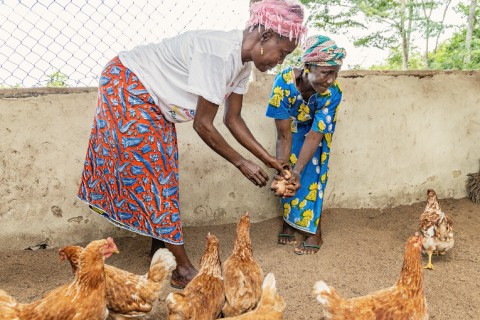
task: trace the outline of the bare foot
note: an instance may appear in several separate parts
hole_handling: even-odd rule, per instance
[[[278,235],[278,238],[277,243],[282,245],[293,244],[297,244],[297,242],[294,235],[295,229],[291,227],[291,226],[284,222],[283,221],[283,226],[281,231]]]
[[[320,248],[323,243],[323,241],[320,235],[314,234],[313,235],[309,235],[299,246],[294,249],[294,252],[299,255],[305,255],[314,254],[318,252]]]
[[[195,276],[198,272],[193,266],[189,267],[185,267],[177,266],[177,267],[172,273],[170,284],[173,287],[177,289],[183,289]]]

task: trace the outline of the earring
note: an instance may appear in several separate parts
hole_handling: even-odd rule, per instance
[[[260,53],[260,55],[263,55],[264,51],[262,46],[261,48]]]
[[[305,68],[305,74],[308,74],[309,73],[309,69],[307,68]]]

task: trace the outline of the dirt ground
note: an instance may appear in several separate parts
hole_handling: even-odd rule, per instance
[[[335,287],[346,298],[362,295],[391,285],[396,281],[401,268],[404,244],[407,238],[415,232],[419,216],[425,207],[425,201],[411,205],[380,210],[376,209],[348,210],[344,209],[324,209],[322,223],[324,244],[318,254],[309,256],[298,256],[293,253],[293,246],[276,245],[276,235],[280,227],[281,219],[273,219],[252,225],[251,235],[255,254],[265,273],[273,272],[277,280],[277,286],[287,303],[285,319],[321,319],[322,312],[311,293],[314,282],[321,279]],[[441,208],[453,219],[455,232],[455,246],[446,256],[432,258],[436,270],[424,272],[427,300],[431,320],[480,319],[480,237],[479,233],[480,215],[480,206],[465,199],[454,200],[446,199],[440,201]],[[0,287],[22,302],[28,302],[38,298],[45,292],[70,281],[72,277],[69,266],[58,261],[56,248],[47,250],[2,252],[0,262]],[[121,253],[109,259],[108,263],[136,273],[145,273],[148,267],[147,253],[149,249],[149,240],[141,236],[115,239]],[[187,227],[185,231],[186,248],[196,266],[204,247],[204,238],[207,232],[217,235],[220,240],[222,260],[227,258],[233,246],[235,224],[221,226],[201,227]],[[148,319],[165,319],[165,306],[162,300],[157,305],[154,312]],[[174,289],[166,286],[161,299]]]

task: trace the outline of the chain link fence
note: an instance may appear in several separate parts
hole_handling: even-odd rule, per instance
[[[74,87],[97,86],[99,75],[104,65],[121,51],[130,49],[139,44],[156,42],[188,30],[199,29],[217,29],[222,30],[243,29],[248,17],[249,0],[203,0],[185,1],[137,0],[133,1],[109,0],[56,0],[22,1],[0,0],[0,88],[57,86]]]

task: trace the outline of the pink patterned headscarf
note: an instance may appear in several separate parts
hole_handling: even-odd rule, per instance
[[[250,28],[250,32],[257,25],[262,25],[267,29],[271,29],[275,32],[292,40],[293,38],[300,39],[306,34],[307,30],[303,25],[304,12],[302,4],[297,0],[262,0],[251,4],[250,12],[250,18],[247,24],[247,28]]]

